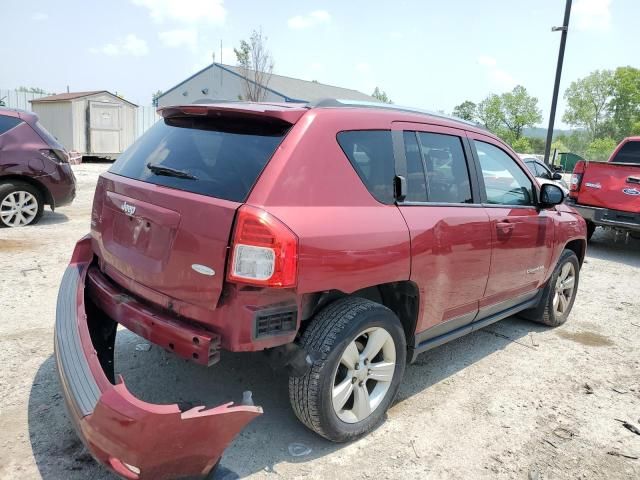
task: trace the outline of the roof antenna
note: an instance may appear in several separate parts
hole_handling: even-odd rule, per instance
[[[69,87],[69,85],[67,85],[66,90],[68,94],[70,92]]]

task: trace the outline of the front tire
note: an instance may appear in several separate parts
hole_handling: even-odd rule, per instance
[[[397,316],[390,310],[382,305],[360,298],[350,297],[333,302],[314,317],[300,340],[301,346],[309,352],[317,352],[317,358],[310,370],[303,377],[289,377],[289,392],[291,405],[298,419],[310,429],[333,442],[347,442],[368,433],[380,423],[396,394],[403,376],[406,362],[406,341],[402,326]]]
[[[573,251],[565,249],[562,253],[554,271],[546,287],[544,288],[542,297],[539,306],[531,310],[523,312],[523,316],[528,319],[545,325],[555,327],[565,323],[572,309],[576,296],[579,282],[580,266],[579,260]]]

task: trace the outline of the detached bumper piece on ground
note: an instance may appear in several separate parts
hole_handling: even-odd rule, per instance
[[[157,480],[208,475],[217,464],[225,448],[250,421],[262,413],[262,408],[253,406],[225,404],[214,408],[196,407],[184,411],[177,405],[155,405],[139,400],[128,391],[121,377],[113,384],[113,343],[115,339],[115,325],[104,317],[93,318],[84,296],[85,280],[93,255],[88,237],[76,246],[71,262],[65,273],[59,293],[56,317],[55,346],[57,367],[67,408],[79,436],[96,459],[117,474],[126,479],[152,479]]]

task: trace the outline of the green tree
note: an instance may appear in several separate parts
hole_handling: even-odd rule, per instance
[[[457,117],[464,120],[471,121],[475,121],[477,117],[477,110],[478,106],[472,101],[467,100],[462,103],[456,106],[453,111],[453,116]]]
[[[266,48],[267,37],[262,34],[262,29],[258,30],[253,30],[250,36],[249,41],[241,40],[239,48],[234,48],[234,52],[243,77],[244,99],[248,101],[261,101],[266,98],[267,88],[273,72],[274,64],[270,51]]]
[[[506,92],[501,95],[491,94],[478,104],[476,110],[477,119],[488,129],[501,137],[510,144],[522,138],[524,127],[534,126],[542,120],[541,112],[538,107],[538,99],[531,96],[523,86],[518,85],[510,92]]]
[[[494,94],[491,94],[483,100],[477,105],[477,118],[484,127],[495,133],[502,127],[502,105],[500,97]]]
[[[609,157],[615,148],[618,143],[613,139],[608,137],[606,138],[598,138],[593,140],[588,146],[586,150],[585,155],[588,160],[599,161],[606,161]]]
[[[152,104],[154,107],[158,107],[158,100],[160,96],[161,96],[163,92],[161,90],[157,90],[156,92],[152,94]]]
[[[545,139],[541,137],[527,137],[531,145],[531,152],[529,153],[540,154],[544,154],[545,146]]]
[[[516,140],[521,138],[523,129],[528,126],[533,126],[542,120],[541,112],[537,105],[539,100],[535,97],[531,96],[523,86],[518,85],[510,92],[505,93],[500,96],[501,104],[502,122]]]
[[[632,135],[633,128],[635,123],[640,121],[640,70],[629,66],[624,67],[618,67],[613,74],[612,83],[612,98],[609,104],[609,107],[615,127],[615,132],[618,139]]]
[[[584,78],[572,82],[565,92],[564,97],[567,102],[567,107],[563,116],[563,121],[570,125],[585,128],[592,139],[600,138],[604,135],[606,126],[610,118],[610,104],[614,90],[613,85],[613,73],[608,70],[596,70]]]
[[[552,153],[555,149],[558,153],[568,152],[569,150],[567,146],[565,144],[561,139],[556,139],[551,145],[551,149]]]
[[[515,140],[510,144],[514,150],[519,153],[531,153],[531,143],[527,137],[521,137]]]
[[[385,91],[383,91],[376,86],[371,96],[375,98],[384,103],[390,104],[394,103],[393,102],[388,96]]]

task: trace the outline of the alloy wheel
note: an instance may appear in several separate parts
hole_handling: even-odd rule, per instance
[[[373,327],[362,332],[353,340],[349,343],[343,353],[333,378],[332,400],[334,410],[339,419],[346,423],[357,423],[369,417],[380,404],[389,390],[394,375],[396,364],[396,349],[393,339],[387,330],[381,327]]]
[[[556,316],[561,316],[567,313],[574,294],[576,273],[574,265],[570,262],[566,262],[562,267],[556,281],[554,297],[553,302],[553,306]]]
[[[24,226],[30,224],[34,219],[38,212],[38,203],[36,197],[28,191],[20,190],[7,194],[0,204],[0,220],[6,225],[12,227]]]

